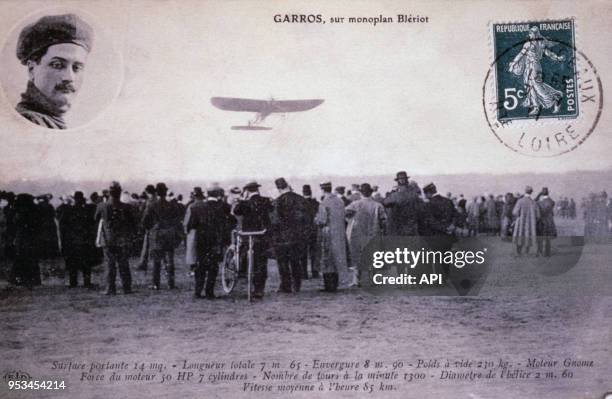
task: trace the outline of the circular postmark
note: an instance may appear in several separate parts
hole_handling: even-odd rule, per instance
[[[525,32],[520,41],[506,42],[501,48],[496,42],[495,57],[487,72],[482,90],[482,102],[487,124],[498,140],[509,149],[522,154],[535,157],[549,157],[561,155],[579,147],[595,129],[603,110],[603,94],[602,83],[591,60],[573,45],[573,33],[566,42],[562,36],[548,37],[538,31],[537,24],[525,25]]]

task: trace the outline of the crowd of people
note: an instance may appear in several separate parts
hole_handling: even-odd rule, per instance
[[[226,248],[233,243],[233,232],[265,232],[255,238],[253,250],[253,298],[263,299],[267,278],[267,260],[276,258],[280,279],[279,292],[298,293],[303,279],[323,278],[322,290],[332,292],[359,284],[358,273],[362,250],[376,236],[419,236],[466,237],[493,234],[513,243],[520,257],[536,247],[535,256],[551,256],[551,239],[557,235],[554,213],[563,218],[576,218],[576,206],[573,199],[562,198],[556,205],[545,186],[536,196],[528,185],[523,193],[476,196],[469,201],[462,195],[440,194],[433,182],[422,188],[403,171],[396,173],[394,188],[383,196],[370,183],[353,184],[350,189],[327,182],[320,183],[321,196],[314,198],[311,185],[303,185],[301,195],[296,193],[284,178],[274,180],[279,194],[273,200],[261,194],[259,184],[254,181],[227,191],[215,183],[206,190],[194,186],[188,202],[183,204],[181,196],[170,193],[166,184],[148,185],[141,195],[126,193],[117,181],[101,194],[93,192],[87,201],[82,191],[61,198],[61,205],[54,209],[49,194],[36,197],[26,193],[1,192],[0,198],[5,205],[0,213],[0,232],[3,256],[13,262],[8,278],[11,283],[31,287],[42,284],[39,260],[63,256],[71,287],[77,287],[80,272],[85,287],[94,288],[90,270],[104,259],[106,264],[105,295],[116,295],[117,271],[125,294],[132,293],[130,258],[138,258],[136,269],[147,272],[152,262],[151,290],[162,288],[161,270],[164,265],[166,288],[175,290],[175,249],[185,244],[185,261],[195,279],[195,297],[214,299],[217,276]],[[610,233],[611,207],[606,192],[584,199],[585,234]]]

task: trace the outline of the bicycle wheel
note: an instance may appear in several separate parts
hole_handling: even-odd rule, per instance
[[[234,246],[230,246],[226,251],[224,257],[221,270],[221,280],[223,289],[226,294],[230,294],[234,288],[238,279],[237,256]]]

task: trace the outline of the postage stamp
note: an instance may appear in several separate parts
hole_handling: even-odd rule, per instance
[[[483,89],[483,105],[488,125],[499,141],[512,150],[531,156],[556,156],[576,149],[595,129],[603,107],[603,93],[601,81],[593,64],[576,45],[575,22],[573,18],[566,19],[499,23],[490,24],[494,59],[487,73]]]
[[[563,20],[514,24],[493,24],[493,35],[495,58],[497,97],[502,106],[498,108],[498,120],[503,121],[519,119],[532,119],[556,117],[576,118],[579,114],[579,106],[576,101],[576,73],[574,20]]]

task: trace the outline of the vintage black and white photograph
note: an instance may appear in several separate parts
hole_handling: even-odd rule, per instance
[[[32,124],[48,129],[68,129],[75,128],[87,123],[107,107],[117,94],[122,80],[122,59],[103,30],[92,23],[93,17],[85,13],[69,9],[51,8],[25,17],[22,21],[18,21],[13,30],[5,40],[2,61],[3,74],[0,80],[8,101],[13,104],[17,114]]]
[[[594,0],[577,3],[561,1],[378,1],[244,1],[148,0],[78,1],[0,0],[0,126],[0,397],[85,398],[568,398],[600,399],[612,396],[612,135],[612,119],[606,109],[612,73],[611,3]]]

